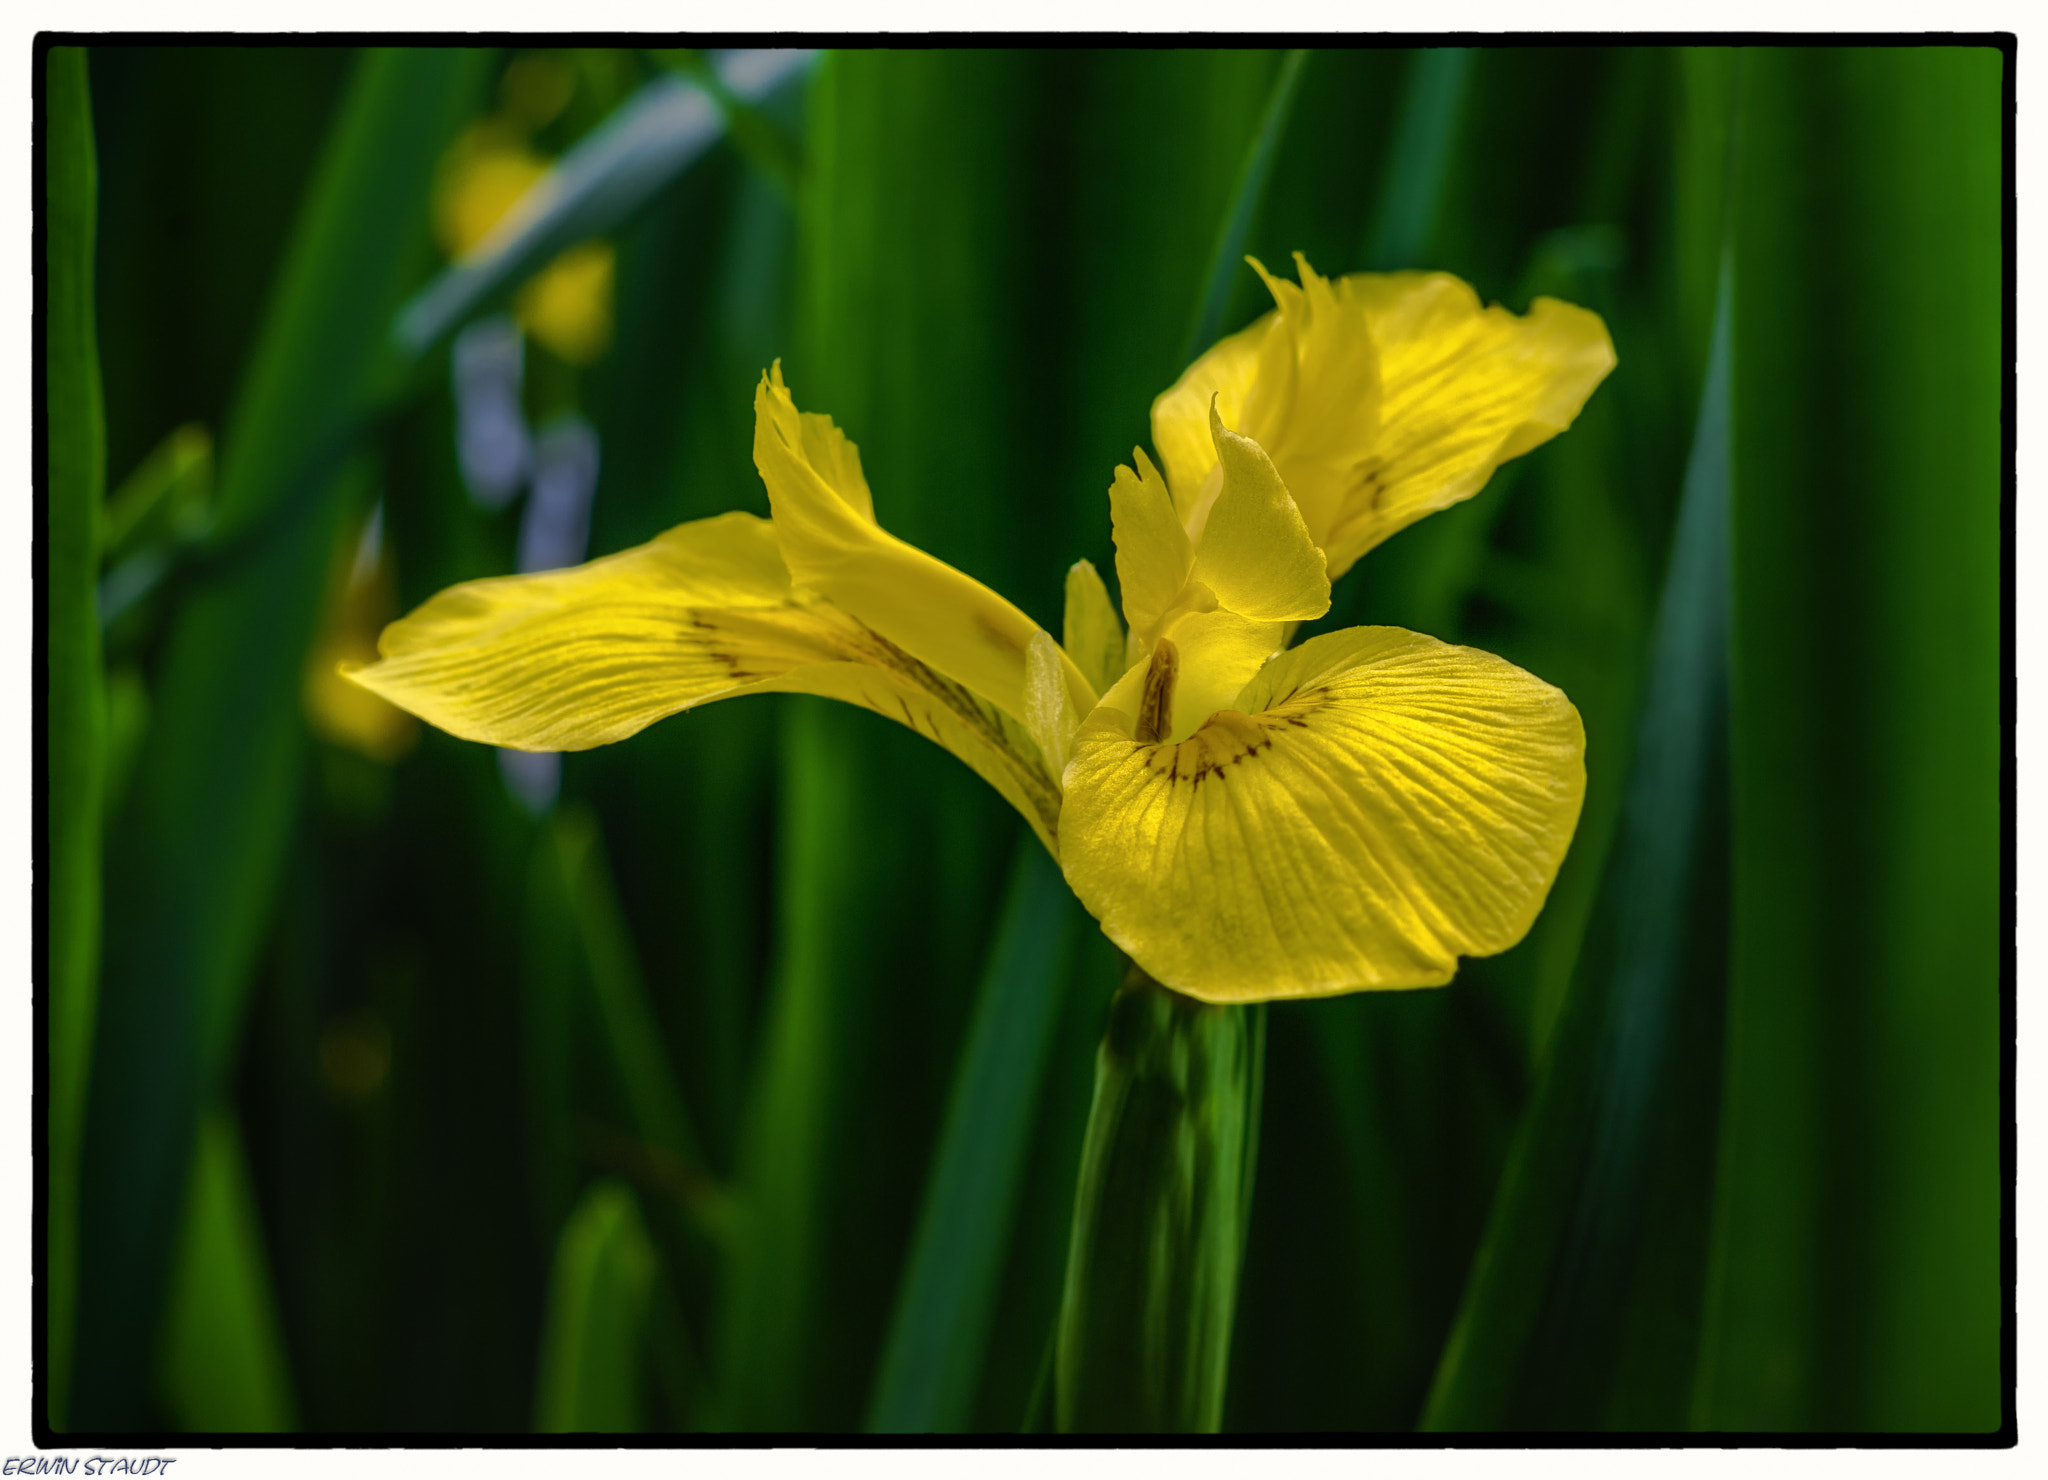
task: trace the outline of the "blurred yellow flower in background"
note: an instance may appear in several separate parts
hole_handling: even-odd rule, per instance
[[[590,365],[601,357],[609,345],[612,328],[612,298],[616,251],[609,241],[589,241],[567,249],[520,291],[515,304],[518,319],[523,327],[558,356],[574,365]]]
[[[395,574],[387,543],[382,538],[381,506],[369,515],[356,540],[336,543],[336,562],[321,628],[309,652],[303,683],[303,707],[310,726],[322,738],[386,765],[407,754],[418,740],[419,722],[410,714],[342,676],[341,667],[374,658],[378,633],[396,612]]]
[[[447,256],[458,260],[471,254],[533,184],[545,175],[549,164],[527,147],[523,134],[495,117],[474,122],[453,143],[442,160],[433,200],[434,224],[438,242]]]
[[[526,194],[549,174],[550,161],[531,148],[530,132],[558,112],[574,82],[567,69],[544,57],[523,58],[507,76],[505,107],[497,114],[475,122],[459,136],[442,160],[433,199],[434,229],[444,253],[457,262],[475,254]],[[609,348],[616,252],[610,242],[587,241],[568,248],[521,289],[514,306],[520,325],[565,362],[579,366],[594,363]]]

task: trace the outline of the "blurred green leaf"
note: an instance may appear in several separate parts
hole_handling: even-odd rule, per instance
[[[183,544],[203,534],[210,500],[212,476],[212,439],[204,426],[190,422],[175,429],[108,498],[100,542],[104,558],[114,560],[126,553],[130,541],[167,540]]]
[[[1984,1432],[1999,1427],[2013,1374],[2001,1365],[2002,1202],[2000,1081],[2001,829],[2001,471],[2001,380],[2012,364],[2001,315],[2011,51],[1934,47],[1747,51],[1736,206],[1733,962],[1714,1260],[1696,1422],[1705,1429]]]
[[[220,430],[243,376],[302,196],[358,55],[355,46],[107,45],[91,52],[102,189],[99,285],[110,477],[120,477],[140,464],[171,428],[192,421]]]
[[[1537,1099],[1506,1173],[1462,1309],[1422,1420],[1426,1429],[1597,1428],[1615,1368],[1616,1328],[1643,1221],[1670,1213],[1644,1207],[1647,1152],[1660,1109],[1656,1087],[1670,1078],[1671,1035],[1681,990],[1714,993],[1712,972],[1687,972],[1688,956],[1716,963],[1724,919],[1695,920],[1691,897],[1713,881],[1702,877],[1701,860],[1719,857],[1707,839],[1722,815],[1720,755],[1726,723],[1730,351],[1732,296],[1724,273],[1722,304],[1650,660],[1651,668],[1621,821],[1593,927]]]
[[[1248,142],[1228,211],[1219,224],[1204,286],[1194,306],[1182,360],[1189,363],[1221,336],[1225,310],[1242,274],[1245,243],[1264,198],[1274,159],[1287,130],[1299,81],[1309,53],[1299,48],[1285,53],[1278,66],[1257,131]]]
[[[564,1227],[556,1253],[543,1330],[533,1429],[541,1433],[631,1433],[644,1428],[643,1349],[656,1270],[655,1257],[631,1192],[620,1183],[604,1181],[593,1184]]]
[[[1382,272],[1427,267],[1425,256],[1433,236],[1461,119],[1472,59],[1469,48],[1438,48],[1413,52],[1408,83],[1378,207],[1362,255],[1365,269]]]
[[[802,167],[797,143],[778,124],[750,103],[702,53],[690,48],[658,48],[648,53],[661,65],[691,79],[714,99],[736,146],[787,205],[794,206]]]
[[[1726,254],[1734,189],[1733,151],[1741,116],[1735,81],[1744,52],[1737,48],[1693,47],[1678,52],[1674,69],[1676,89],[1673,189],[1673,243],[1677,261],[1675,292],[1684,335],[1682,347],[1685,363],[1704,372]]]
[[[95,588],[106,455],[94,289],[97,177],[85,51],[76,47],[54,47],[47,51],[44,100],[48,130],[45,156],[46,301],[40,314],[46,355],[48,515],[44,571],[47,621],[39,647],[45,688],[49,871],[41,890],[49,928],[46,994],[50,1095],[46,1135],[48,1407],[38,1419],[61,1431],[67,1423],[77,1286],[78,1170],[96,1010],[101,904],[104,694]]]
[[[246,1162],[231,1114],[216,1107],[201,1117],[166,1310],[159,1370],[166,1406],[180,1428],[191,1433],[280,1433],[297,1427],[290,1375],[267,1267],[265,1242]]]
[[[155,717],[108,854],[108,938],[101,1034],[85,1155],[86,1281],[82,1289],[79,1418],[101,1428],[143,1423],[148,1341],[160,1305],[172,1221],[186,1172],[199,1100],[224,1072],[293,814],[304,733],[299,711],[300,675],[349,487],[319,463],[381,389],[391,368],[382,327],[426,248],[426,193],[439,149],[473,101],[485,55],[453,48],[366,53],[316,175],[224,441],[215,538],[264,533],[236,564],[217,566],[179,611],[158,668]]]
[[[727,1284],[720,1372],[731,1421],[745,1430],[800,1426],[805,1400],[807,1330],[815,1321],[817,1242],[824,1237],[820,1165],[836,1083],[834,1043],[845,1031],[845,988],[835,989],[833,962],[846,956],[828,901],[844,892],[859,852],[848,781],[834,766],[826,725],[852,717],[807,704],[788,715],[781,791],[783,868],[773,996],[759,1054],[753,1104],[743,1129],[739,1162],[743,1183]]]
[[[1499,504],[1472,514],[1489,525],[1472,589],[1459,603],[1451,631],[1489,647],[1567,690],[1585,722],[1590,760],[1586,797],[1573,847],[1526,946],[1484,968],[1529,1045],[1531,1071],[1543,1063],[1580,957],[1619,821],[1640,715],[1647,649],[1696,427],[1703,365],[1681,360],[1686,345],[1663,305],[1669,282],[1657,245],[1671,228],[1666,181],[1727,175],[1726,150],[1700,149],[1651,105],[1670,90],[1671,53],[1627,47],[1597,54],[1600,67],[1584,82],[1567,73],[1550,86],[1594,96],[1577,152],[1588,156],[1570,207],[1581,224],[1545,230],[1531,241],[1508,302],[1518,306],[1546,292],[1603,314],[1622,362],[1564,435],[1503,471],[1511,475]]]
[[[958,1432],[970,1416],[1015,1207],[1077,932],[1085,922],[1055,863],[1033,837],[1021,841],[1003,913],[991,945],[976,1013],[955,1077],[952,1095],[869,1410],[867,1429],[883,1433]]]
[[[101,545],[108,568],[98,584],[100,620],[114,651],[136,647],[136,627],[146,631],[154,625],[148,618],[122,620],[149,599],[203,539],[211,511],[213,469],[211,437],[201,425],[189,423],[174,430],[109,498]]]
[[[664,75],[648,82],[607,120],[580,141],[531,188],[469,258],[449,267],[403,307],[392,330],[398,344],[408,355],[422,355],[471,315],[505,298],[524,279],[569,246],[617,228],[675,176],[702,155],[725,132],[725,122],[717,102],[699,85]],[[808,64],[813,54],[802,49],[730,52],[721,65],[721,80],[735,97],[750,103],[764,98]]]
[[[588,997],[584,964],[569,879],[553,818],[535,830],[520,924],[521,1017],[520,1050],[524,1080],[522,1102],[528,1130],[527,1171],[537,1229],[544,1239],[554,1238],[571,1211],[576,1187],[574,1136],[576,1065]]]
[[[102,820],[119,814],[134,763],[148,728],[150,705],[148,691],[140,675],[132,666],[112,668],[107,675],[105,704],[104,791]]]
[[[729,1215],[722,1191],[708,1180],[702,1149],[667,1057],[636,952],[613,886],[594,818],[586,810],[574,809],[557,815],[550,824],[547,840],[568,906],[604,1036],[639,1133],[666,1185],[702,1224],[720,1230]]]

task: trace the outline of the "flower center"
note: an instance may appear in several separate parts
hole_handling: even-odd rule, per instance
[[[1136,723],[1135,738],[1143,743],[1158,743],[1171,729],[1172,703],[1178,668],[1177,648],[1169,639],[1161,638],[1154,647]]]

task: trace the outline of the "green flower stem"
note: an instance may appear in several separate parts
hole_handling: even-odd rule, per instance
[[[1095,1093],[1083,1150],[1059,1329],[1055,1380],[1058,1428],[1064,1432],[1216,1432],[1220,1427],[1253,1167],[1263,1035],[1258,1009],[1211,1006],[1169,991],[1132,963],[1116,997],[1098,1055]]]

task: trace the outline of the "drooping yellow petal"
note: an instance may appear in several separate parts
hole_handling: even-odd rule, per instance
[[[1212,431],[1222,475],[1219,492],[1204,521],[1195,557],[1195,575],[1211,589],[1222,607],[1260,621],[1300,621],[1322,616],[1331,603],[1323,553],[1311,536],[1301,514],[1265,450],[1253,439],[1228,430],[1212,405]]]
[[[568,569],[466,582],[443,591],[384,630],[378,644],[381,661],[350,673],[356,682],[460,738],[527,750],[581,750],[623,739],[662,717],[789,668],[838,655],[819,650],[814,620],[794,605],[772,526],[755,516],[733,513],[676,527],[642,546]],[[747,641],[737,645],[704,625],[707,612],[729,624],[746,620]]]
[[[1034,634],[1027,652],[1025,728],[1056,777],[1069,760],[1072,738],[1083,716],[1071,698],[1062,669],[1059,646],[1043,629]]]
[[[1392,628],[1360,628],[1318,637],[1270,662],[1228,708],[1179,744],[1135,741],[1129,714],[1105,702],[1076,733],[1061,824],[1061,862],[1069,882],[1111,939],[1163,984],[1212,1002],[1237,1002],[1444,983],[1462,956],[1492,954],[1518,942],[1540,910],[1575,828],[1584,788],[1583,728],[1563,693],[1496,657]]]
[[[623,739],[659,719],[712,700],[753,692],[808,692],[856,703],[917,729],[958,755],[1017,807],[1051,848],[1059,804],[1058,783],[1020,723],[821,597],[793,589],[770,522],[732,512],[672,529],[648,544],[571,569],[474,581],[445,590],[382,633],[379,662],[349,672],[356,683],[460,738],[524,750],[582,750]]]
[[[1066,581],[1062,645],[1098,694],[1107,691],[1126,670],[1126,636],[1098,572],[1090,561],[1083,559],[1071,566]]]
[[[1337,285],[1340,298],[1356,307],[1371,325],[1381,360],[1382,394],[1379,431],[1325,543],[1333,577],[1378,543],[1408,524],[1476,493],[1500,464],[1533,449],[1566,428],[1617,361],[1605,325],[1596,314],[1554,299],[1537,298],[1523,317],[1496,306],[1483,308],[1470,286],[1444,273],[1349,276]]]
[[[1501,463],[1532,449],[1567,426],[1616,361],[1599,316],[1550,299],[1537,299],[1526,317],[1482,306],[1470,287],[1444,273],[1357,274],[1333,282],[1319,277],[1297,253],[1300,286],[1261,273],[1276,298],[1276,310],[1208,350],[1153,406],[1153,432],[1177,509],[1197,521],[1218,488],[1217,458],[1203,427],[1212,395],[1224,420],[1264,447],[1328,560],[1327,575],[1334,581],[1368,549],[1422,516],[1473,495]]]
[[[855,656],[848,660],[800,668],[752,686],[751,691],[808,693],[856,704],[909,726],[960,758],[1021,814],[1047,850],[1058,857],[1057,829],[1061,795],[1057,773],[1049,771],[1041,753],[1019,721],[863,627],[850,647]]]
[[[1148,639],[1182,594],[1192,567],[1193,549],[1162,477],[1142,449],[1134,449],[1137,471],[1118,466],[1109,493],[1117,566],[1125,617],[1133,633]]]
[[[879,528],[854,446],[825,417],[800,415],[776,365],[757,387],[754,455],[771,502],[783,558],[797,587],[820,595],[930,668],[980,695],[1020,722],[1025,716],[1026,653],[1038,624],[987,586]],[[1077,667],[1061,658],[1075,707],[1085,710],[1095,696]]]

